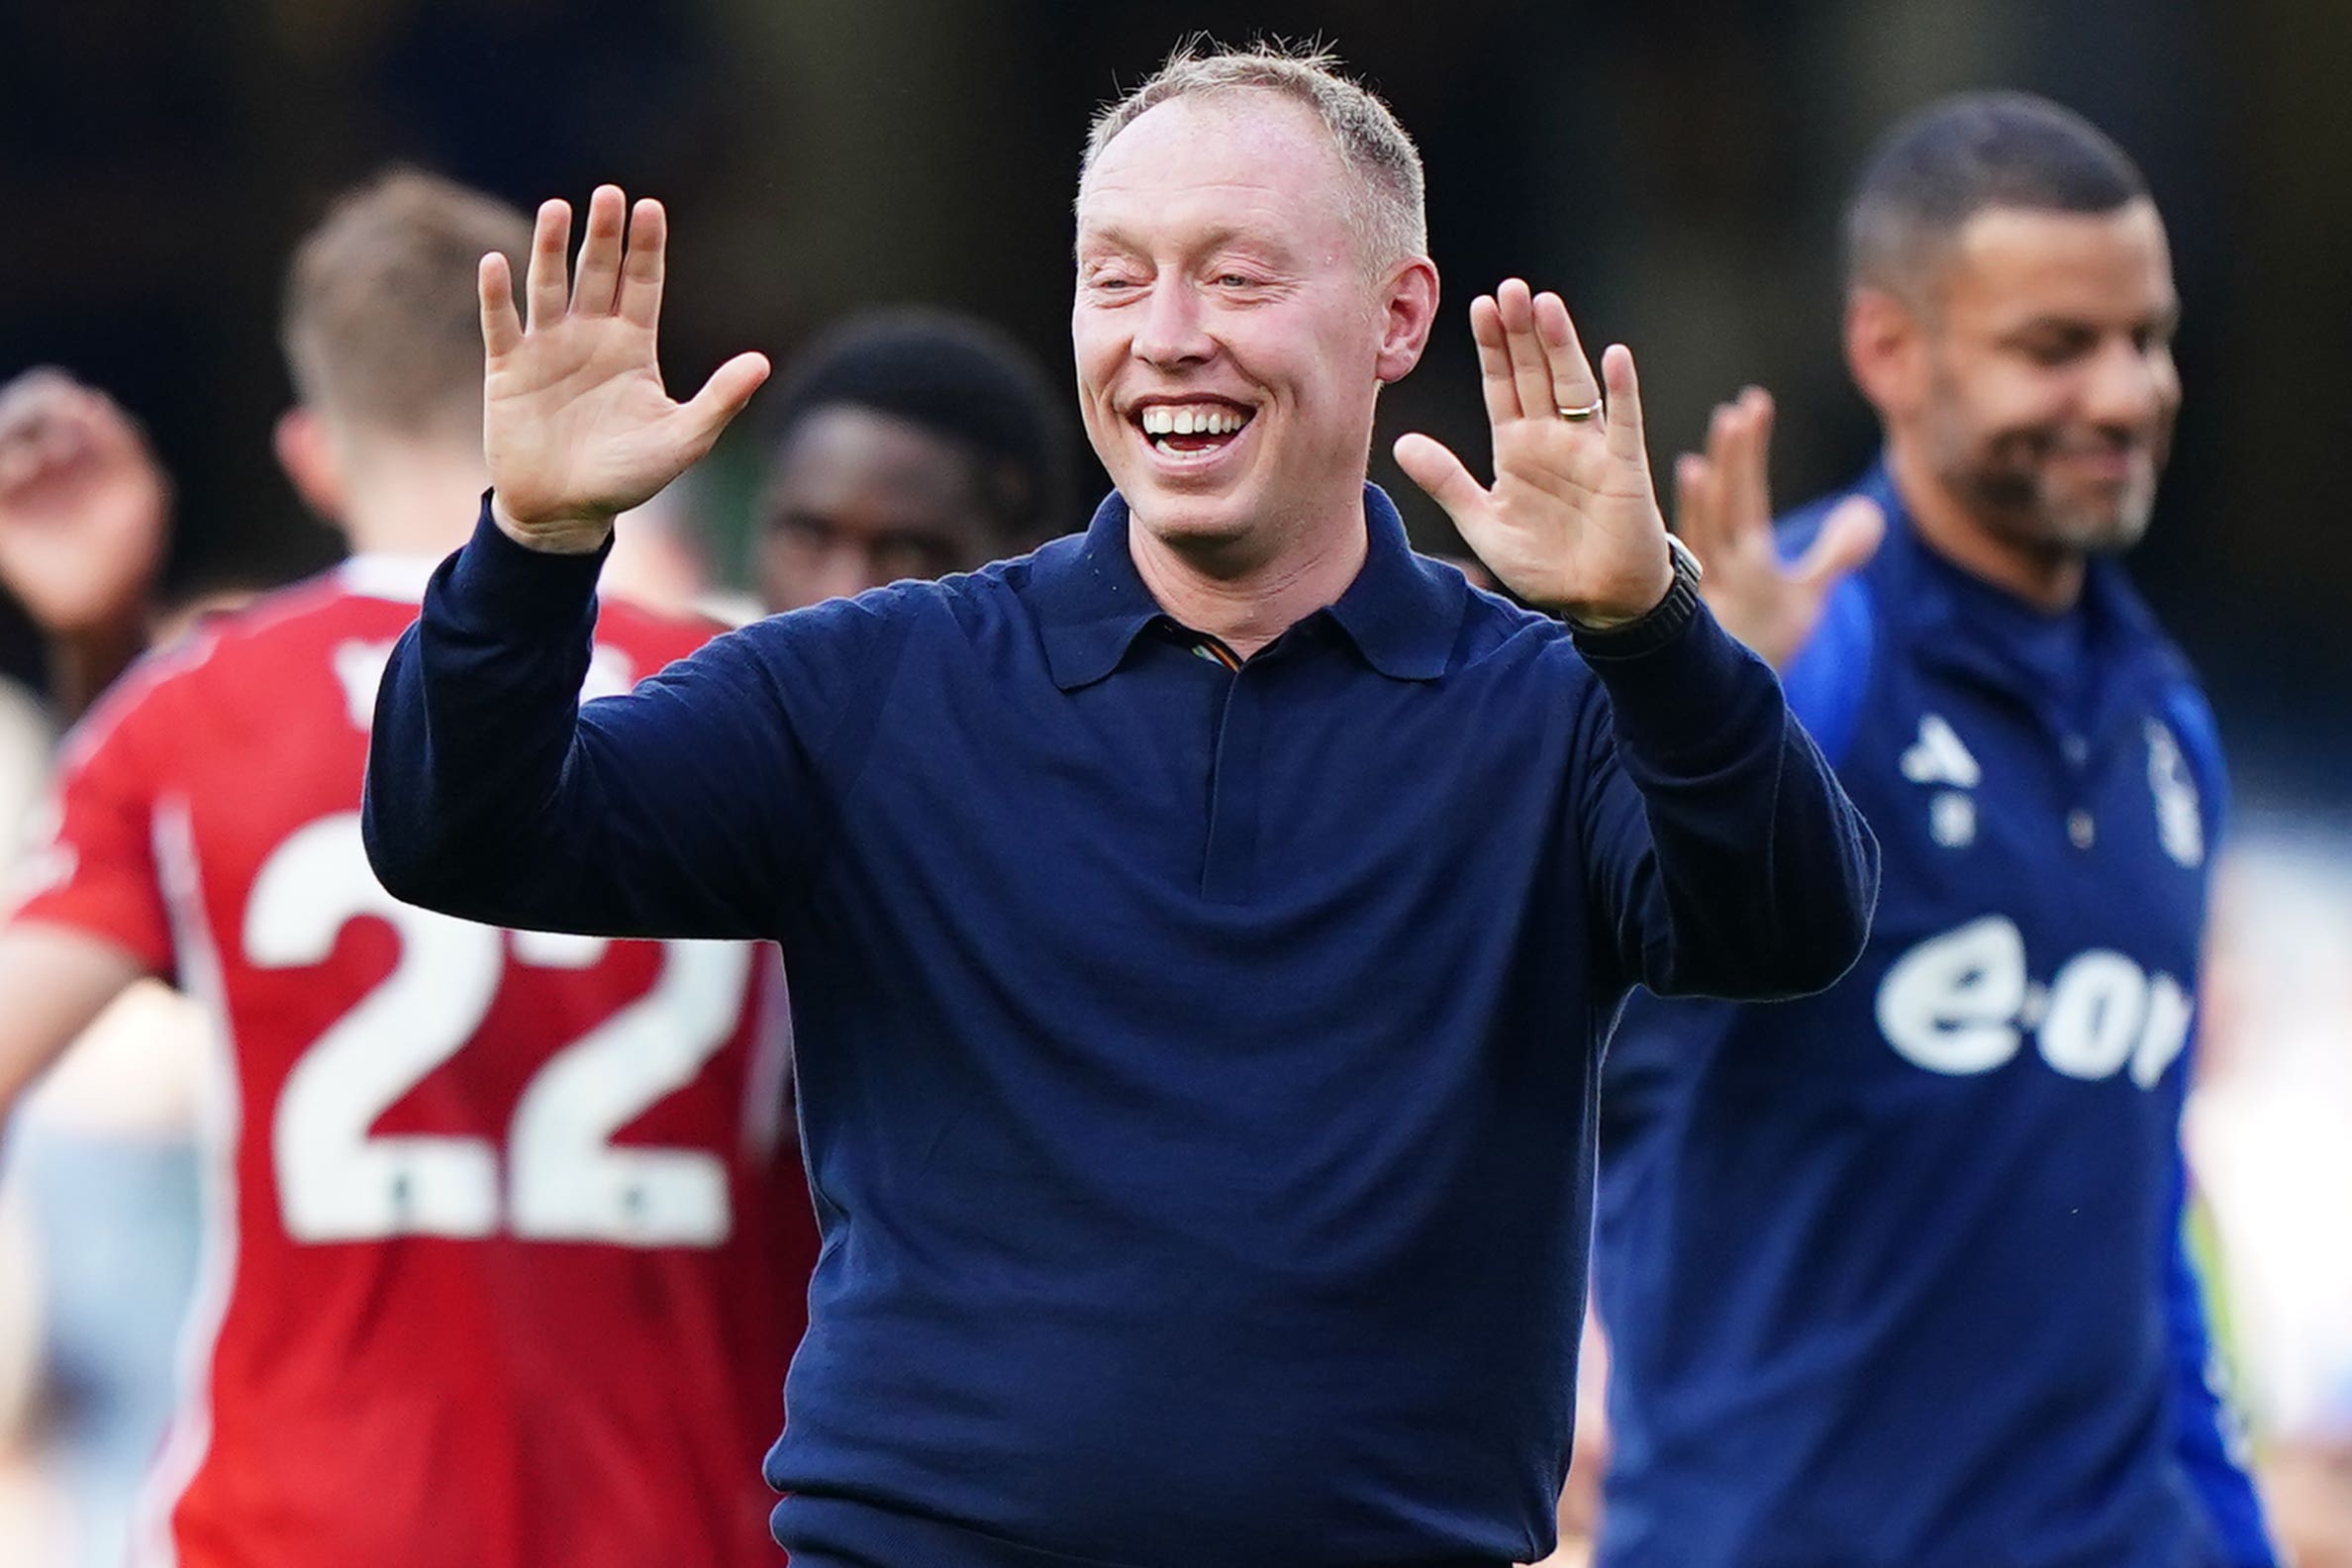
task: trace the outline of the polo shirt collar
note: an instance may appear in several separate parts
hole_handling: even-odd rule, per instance
[[[1057,686],[1066,692],[1101,680],[1117,667],[1137,635],[1163,614],[1134,567],[1127,542],[1128,508],[1116,489],[1103,499],[1084,535],[1055,541],[1038,551],[1031,573],[1031,593],[1049,670]]]
[[[1084,535],[1040,550],[1031,571],[1031,590],[1049,670],[1057,686],[1066,691],[1101,680],[1115,670],[1139,633],[1165,616],[1137,573],[1127,546],[1128,507],[1116,490],[1103,500]],[[1348,589],[1324,612],[1375,671],[1397,680],[1429,680],[1443,674],[1460,625],[1468,588],[1459,573],[1414,555],[1395,506],[1378,486],[1366,484],[1364,497],[1369,539],[1366,560]]]
[[[1413,553],[1399,512],[1379,486],[1366,483],[1364,501],[1369,534],[1367,559],[1354,580],[1328,612],[1372,667],[1388,678],[1411,681],[1433,680],[1444,673],[1459,631],[1468,594],[1467,582],[1458,571]]]

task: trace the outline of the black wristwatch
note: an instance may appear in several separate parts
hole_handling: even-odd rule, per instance
[[[1666,536],[1673,574],[1667,593],[1657,605],[1633,621],[1610,628],[1588,627],[1563,614],[1579,650],[1589,656],[1621,657],[1640,654],[1660,645],[1687,625],[1700,606],[1699,589],[1705,571],[1701,562],[1683,541],[1670,533]]]

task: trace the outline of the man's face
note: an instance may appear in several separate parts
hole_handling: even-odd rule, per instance
[[[1925,449],[1940,479],[1992,531],[2027,549],[2090,553],[2127,549],[2145,531],[2182,393],[2170,346],[2179,310],[2164,232],[2153,205],[2143,199],[2104,216],[1993,208],[1964,224],[1939,280],[1936,310],[1922,322],[1924,390],[1918,413]]]
[[[1350,179],[1326,132],[1306,107],[1266,90],[1179,96],[1140,115],[1103,150],[1080,192],[1072,331],[1083,417],[1092,445],[1140,526],[1167,542],[1212,545],[1280,533],[1334,506],[1354,504],[1363,476],[1379,380],[1403,370],[1383,358],[1387,305],[1379,280],[1367,275],[1342,206]]]
[[[929,578],[976,567],[991,558],[996,539],[978,488],[975,460],[960,444],[910,423],[856,406],[842,405],[820,409],[798,422],[779,450],[762,503],[761,587],[767,609],[784,612],[905,578]]]

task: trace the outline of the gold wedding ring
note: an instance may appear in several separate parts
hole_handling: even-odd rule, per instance
[[[1591,421],[1601,416],[1604,411],[1604,399],[1596,398],[1592,403],[1577,408],[1557,407],[1556,412],[1559,418],[1570,423],[1582,423]]]

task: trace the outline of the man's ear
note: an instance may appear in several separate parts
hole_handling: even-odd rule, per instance
[[[273,441],[276,457],[298,494],[311,510],[330,523],[342,521],[347,496],[343,464],[323,419],[311,409],[297,406],[282,413],[274,426]]]
[[[1859,390],[1885,422],[1892,423],[1913,416],[1927,398],[1928,361],[1926,325],[1912,306],[1890,291],[1870,285],[1856,285],[1849,295],[1844,322],[1844,347],[1849,370]]]
[[[1384,294],[1383,336],[1376,366],[1377,379],[1385,385],[1401,379],[1414,368],[1424,350],[1435,321],[1439,292],[1438,278],[1433,261],[1424,256],[1415,256],[1400,264],[1392,274]]]

